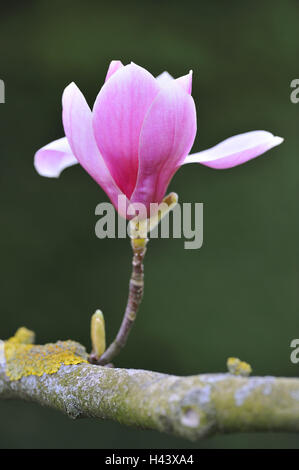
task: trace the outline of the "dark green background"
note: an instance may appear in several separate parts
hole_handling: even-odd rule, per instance
[[[6,83],[6,103],[0,105],[1,186],[0,285],[1,311],[0,338],[8,338],[21,324],[35,330],[39,342],[73,338],[89,347],[89,319],[96,307],[105,312],[109,340],[116,333],[126,301],[131,254],[128,240],[100,240],[95,237],[95,206],[108,197],[79,166],[68,170],[57,180],[41,178],[33,169],[33,155],[38,148],[63,135],[61,120],[61,94],[67,84],[74,80],[92,103],[102,84],[110,60],[134,61],[157,75],[166,69],[174,76],[185,74],[191,67],[194,72],[193,93],[198,113],[198,132],[194,150],[204,149],[231,135],[255,129],[265,129],[285,138],[285,143],[262,157],[232,170],[217,171],[198,165],[189,165],[180,169],[169,188],[179,193],[181,202],[204,202],[204,246],[199,250],[183,250],[183,240],[151,240],[145,262],[146,282],[145,298],[127,348],[117,362],[118,366],[151,369],[180,375],[224,371],[227,357],[233,355],[248,361],[256,374],[298,376],[299,366],[290,362],[290,341],[299,337],[297,284],[298,280],[298,124],[299,106],[290,102],[290,81],[298,76],[299,2],[294,0],[272,1],[130,1],[39,1],[1,3],[0,32],[0,77]],[[158,433],[129,429],[114,423],[85,420],[74,422],[56,412],[20,402],[0,402],[0,447],[123,448],[147,447],[254,448],[299,447],[298,436],[286,434],[265,434],[218,436],[195,444]]]

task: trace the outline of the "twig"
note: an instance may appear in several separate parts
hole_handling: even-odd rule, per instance
[[[132,263],[132,272],[129,284],[129,293],[128,300],[124,316],[120,328],[116,337],[105,352],[101,356],[100,358],[96,358],[95,355],[90,355],[89,360],[92,364],[105,365],[111,362],[114,357],[118,355],[126,343],[130,332],[136,318],[137,312],[143,296],[144,286],[144,275],[143,260],[145,255],[147,239],[132,239],[133,258]]]
[[[99,357],[95,351],[95,346],[88,359],[90,363],[100,365],[108,365],[112,366],[111,361],[114,357],[118,355],[125,345],[135,320],[143,296],[144,286],[143,260],[145,255],[147,242],[148,242],[147,234],[151,231],[155,229],[161,220],[168,215],[170,211],[174,209],[178,201],[178,195],[172,192],[163,198],[162,202],[156,207],[156,211],[151,212],[149,218],[140,218],[139,215],[130,220],[129,225],[129,230],[131,239],[131,243],[133,251],[133,259],[132,263],[133,267],[129,285],[129,293],[127,305],[121,325],[117,335],[115,339],[104,353]],[[102,344],[103,338],[101,333],[100,343]],[[92,337],[94,332],[92,329]]]

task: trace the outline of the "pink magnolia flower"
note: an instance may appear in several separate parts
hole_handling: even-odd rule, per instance
[[[189,155],[196,133],[196,113],[194,101],[191,95],[192,81],[192,72],[175,80],[166,72],[155,78],[145,69],[133,63],[125,66],[119,61],[112,61],[109,67],[105,83],[98,94],[92,112],[77,86],[72,82],[63,92],[63,123],[66,136],[51,143],[40,149],[35,155],[35,167],[39,174],[49,177],[58,177],[65,168],[79,163],[102,188],[117,209],[118,196],[125,196],[127,203],[135,202],[145,204],[148,210],[150,203],[160,203],[174,174],[181,165],[191,163],[199,163],[217,169],[226,169],[243,163],[262,154],[284,140],[265,131],[254,131],[232,137],[207,150]]]

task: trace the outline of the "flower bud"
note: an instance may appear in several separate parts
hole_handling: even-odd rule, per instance
[[[102,312],[100,310],[96,310],[96,312],[92,315],[91,322],[91,334],[92,348],[92,352],[99,358],[104,352],[106,348],[105,325],[104,317]]]

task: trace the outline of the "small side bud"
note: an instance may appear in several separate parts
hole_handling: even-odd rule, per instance
[[[137,216],[130,220],[128,227],[128,234],[132,240],[141,239],[146,240],[147,233],[153,230],[168,213],[175,207],[178,202],[178,196],[176,193],[172,192],[164,198],[160,204],[152,204],[150,216],[149,218],[141,219]]]
[[[247,363],[237,358],[231,357],[227,359],[227,366],[229,373],[234,374],[232,375],[237,375],[245,377],[249,376],[251,374],[252,370],[251,366]]]
[[[92,315],[91,322],[91,336],[92,348],[92,352],[95,356],[99,358],[104,352],[106,348],[105,324],[103,313],[99,309]]]
[[[172,192],[163,199],[161,203],[158,207],[158,211],[150,217],[148,224],[148,230],[149,232],[153,230],[168,213],[175,207],[178,202],[178,196],[176,193]]]

